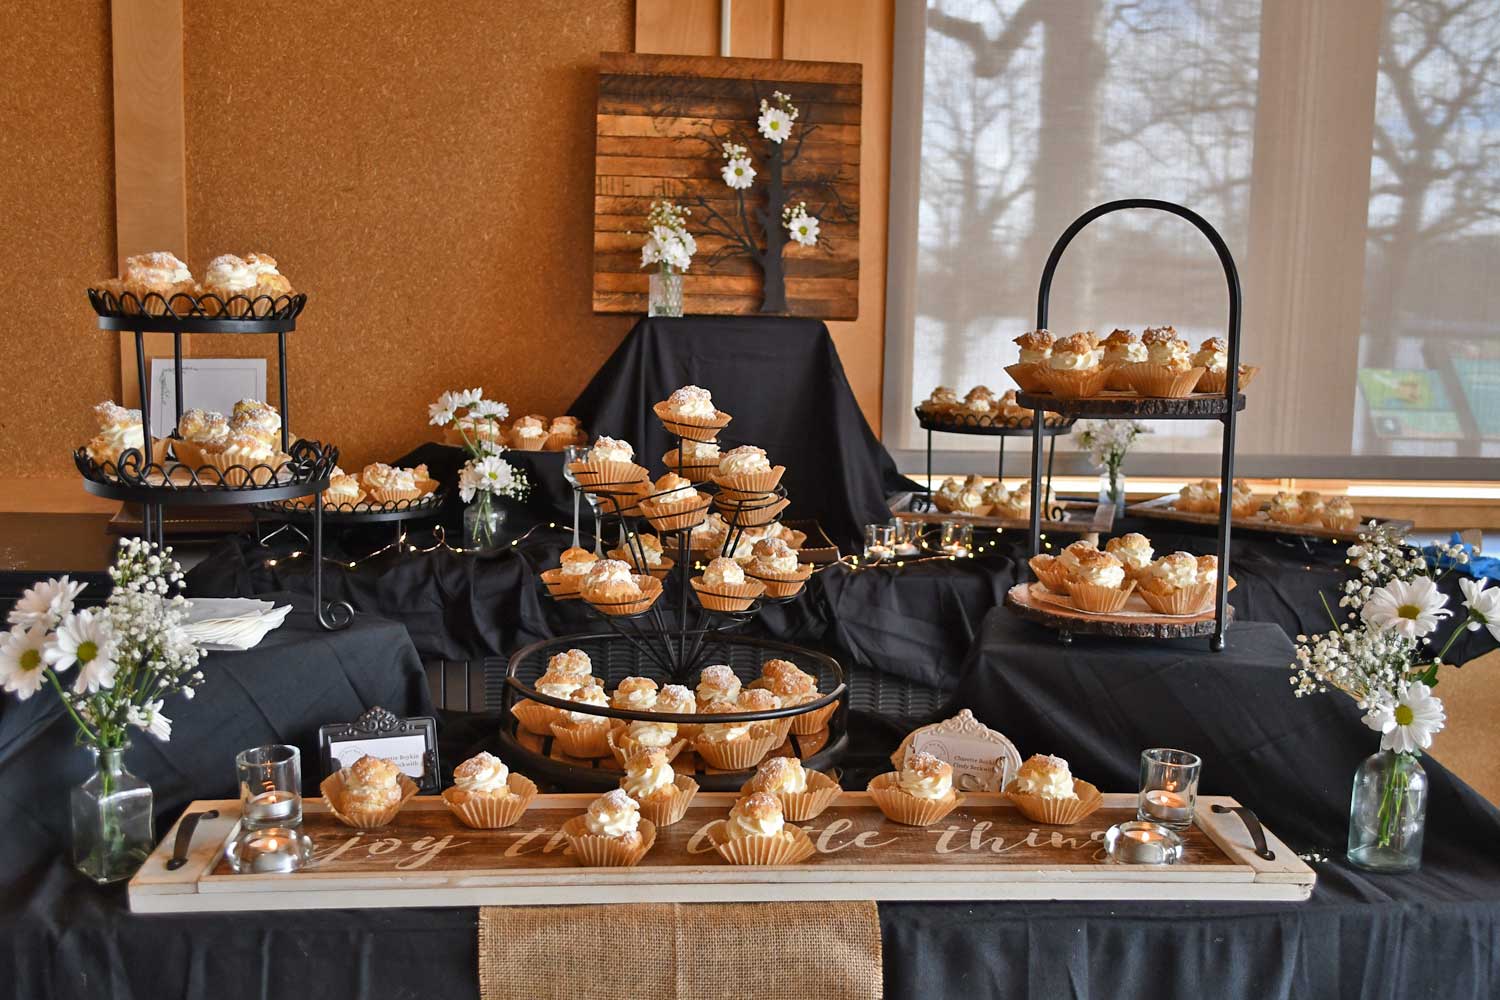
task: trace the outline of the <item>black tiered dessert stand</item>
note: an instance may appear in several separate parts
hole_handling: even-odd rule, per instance
[[[1010,437],[1032,437],[1034,417],[1001,417],[968,413],[932,413],[919,406],[914,409],[920,427],[926,431],[926,493],[930,505],[933,488],[933,433],[937,432],[965,435],[998,437],[1000,441],[997,466],[997,479],[1003,481],[1005,464],[1005,440]],[[1046,468],[1046,481],[1050,495],[1057,437],[1070,431],[1077,417],[1064,417],[1044,423],[1042,436],[1050,438]]]
[[[289,440],[286,338],[306,304],[306,295],[233,297],[174,295],[167,299],[154,293],[140,298],[129,292],[119,295],[93,288],[87,292],[101,330],[134,333],[144,448],[124,450],[116,463],[97,463],[81,448],[73,454],[87,493],[141,506],[144,540],[164,546],[166,507],[246,506],[318,495],[326,488],[338,458],[337,447],[311,440]],[[183,408],[182,335],[196,333],[277,334],[281,451],[290,459],[281,465],[233,466],[224,470],[208,465],[193,468],[181,462],[155,462],[144,334],[165,332],[173,336],[176,419],[180,424]],[[325,630],[345,629],[352,621],[354,611],[347,603],[322,601],[322,506],[315,503],[312,520],[313,594],[317,619]]]
[[[328,527],[349,528],[374,524],[392,524],[396,544],[405,538],[405,522],[440,517],[448,495],[441,486],[435,491],[410,500],[384,501],[364,500],[357,504],[342,502],[336,504],[320,503],[320,497],[301,497],[255,504],[254,511],[257,521],[280,522],[283,526],[265,534],[261,540],[267,542],[288,525],[311,524],[314,518],[321,517]]]
[[[768,604],[791,603],[801,594],[786,598],[756,597],[744,611],[716,611],[703,606],[690,582],[696,557],[703,561],[735,551],[747,529],[778,523],[787,493],[782,485],[756,498],[725,493],[702,481],[693,487],[710,498],[705,502],[717,509],[728,528],[724,541],[711,553],[693,549],[691,528],[657,531],[675,558],[661,595],[645,610],[632,614],[608,614],[590,606],[611,631],[542,641],[518,650],[508,662],[501,739],[507,752],[525,758],[529,770],[563,786],[594,789],[615,788],[622,773],[616,768],[574,765],[528,748],[516,737],[516,723],[509,710],[521,698],[569,711],[620,720],[695,724],[772,721],[837,705],[829,719],[825,738],[813,743],[806,737],[790,736],[805,766],[822,771],[836,766],[847,750],[847,686],[842,666],[830,656],[778,641],[734,634]],[[628,675],[648,676],[667,683],[686,683],[695,671],[710,663],[729,665],[748,687],[766,658],[786,659],[818,679],[819,697],[814,701],[773,710],[712,714],[678,715],[588,705],[542,694],[534,688],[552,654],[579,647],[591,656],[595,674],[612,686]],[[598,502],[599,532],[606,538],[620,531],[636,572],[645,575],[649,568],[637,528],[645,519],[639,504],[667,494],[639,493],[636,483],[574,482],[574,490],[592,494]],[[738,791],[752,772],[706,772],[694,776],[702,789],[714,791]]]
[[[1231,517],[1236,418],[1246,403],[1238,385],[1242,300],[1237,268],[1227,244],[1215,228],[1194,211],[1175,203],[1153,199],[1123,199],[1098,205],[1077,218],[1056,241],[1043,270],[1038,293],[1037,329],[1047,329],[1050,288],[1063,252],[1079,232],[1096,219],[1115,212],[1134,209],[1158,210],[1187,220],[1203,233],[1217,254],[1225,274],[1228,296],[1226,387],[1222,395],[1197,394],[1181,399],[1140,397],[1124,395],[1100,398],[1062,399],[1047,393],[1018,393],[1017,402],[1034,410],[1031,478],[1034,494],[1043,476],[1043,413],[1052,411],[1072,418],[1217,420],[1222,424],[1221,481],[1218,544],[1218,563],[1214,619],[1185,620],[1170,627],[1171,636],[1211,635],[1211,649],[1221,651],[1226,645],[1225,633],[1233,613],[1227,602],[1230,563]],[[1146,628],[1137,633],[1084,616],[1049,619],[1044,613],[1035,617],[1058,630],[1063,641],[1069,641],[1072,632],[1160,637],[1161,628]],[[1033,504],[1030,521],[1031,553],[1040,553],[1039,509]]]

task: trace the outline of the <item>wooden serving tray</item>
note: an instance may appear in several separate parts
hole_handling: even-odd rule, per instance
[[[1040,530],[1074,534],[1107,533],[1112,529],[1115,512],[1115,504],[1092,501],[1063,500],[1053,506],[1063,509],[1062,519],[1045,518],[1040,521]],[[897,519],[932,524],[954,521],[969,523],[977,527],[987,527],[1029,530],[1030,524],[1029,517],[976,516],[959,512],[941,512],[934,507],[931,511],[912,511],[910,507],[922,493],[903,492],[892,497],[889,505],[893,517]]]
[[[1213,805],[1234,806],[1232,798],[1200,796],[1183,863],[1169,866],[1112,865],[1103,860],[1102,837],[1109,825],[1135,817],[1135,795],[1107,794],[1102,808],[1079,824],[1065,828],[1034,825],[997,793],[970,793],[956,811],[929,829],[901,826],[886,819],[864,792],[845,793],[819,817],[802,825],[819,852],[805,864],[773,868],[739,867],[725,863],[709,845],[705,828],[726,815],[737,796],[732,793],[699,793],[683,821],[658,832],[657,842],[641,864],[633,868],[579,868],[558,828],[585,809],[594,795],[539,795],[517,826],[504,830],[473,830],[456,821],[439,797],[412,798],[389,828],[362,832],[339,824],[318,798],[304,801],[304,831],[314,841],[314,867],[296,874],[234,875],[222,854],[238,823],[239,800],[193,802],[185,814],[217,809],[219,818],[200,821],[185,866],[168,871],[177,831],[175,825],[129,884],[129,903],[134,912],[204,912],[287,909],[607,903],[644,901],[719,902],[786,900],[1149,899],[1306,900],[1316,874],[1268,830],[1265,837],[1273,859],[1258,857],[1244,823],[1233,813],[1214,813]]]
[[[1171,616],[1154,613],[1139,597],[1132,595],[1123,611],[1118,613],[1098,613],[1079,610],[1067,603],[1067,598],[1052,592],[1039,582],[1014,584],[1006,594],[1005,603],[1024,618],[1070,633],[1107,635],[1115,637],[1168,639],[1196,637],[1211,634],[1215,626],[1215,607],[1211,604],[1205,611],[1189,616]],[[1233,607],[1226,604],[1226,622],[1233,620]],[[1234,589],[1234,581],[1230,578],[1229,589]]]
[[[1288,524],[1271,520],[1263,511],[1250,518],[1231,517],[1231,528],[1288,536],[1318,538],[1334,541],[1353,540],[1358,531],[1342,531],[1309,524]],[[1216,527],[1220,521],[1218,513],[1179,511],[1172,505],[1179,495],[1174,493],[1126,506],[1126,513],[1137,516],[1205,525]],[[1389,524],[1408,531],[1414,525],[1410,520],[1361,517],[1361,526],[1373,519],[1382,525]]]

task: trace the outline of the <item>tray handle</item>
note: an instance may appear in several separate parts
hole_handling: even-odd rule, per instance
[[[1233,813],[1239,817],[1245,826],[1253,842],[1255,854],[1263,860],[1272,861],[1276,860],[1276,854],[1268,846],[1263,827],[1253,810],[1243,806],[1226,806],[1220,803],[1214,803],[1211,811],[1217,814]]]
[[[191,813],[185,816],[179,825],[174,845],[173,856],[165,863],[165,868],[170,871],[178,870],[186,864],[192,840],[200,820],[218,818],[219,812],[215,808],[201,812]]]

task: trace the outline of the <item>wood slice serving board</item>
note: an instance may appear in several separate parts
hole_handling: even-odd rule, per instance
[[[1334,541],[1353,541],[1360,530],[1371,520],[1409,530],[1414,526],[1410,520],[1360,517],[1360,527],[1352,530],[1336,530],[1313,524],[1288,524],[1270,519],[1262,509],[1252,517],[1231,517],[1231,525],[1234,530],[1245,530],[1289,536],[1319,538]],[[1174,493],[1127,506],[1126,513],[1136,516],[1212,526],[1218,526],[1220,516],[1216,513],[1178,510],[1173,506],[1179,495]]]
[[[167,870],[176,837],[175,825],[128,886],[130,905],[135,912],[204,912],[281,909],[606,903],[647,901],[712,902],[787,900],[1150,899],[1302,900],[1310,896],[1316,874],[1267,831],[1273,861],[1256,856],[1248,830],[1234,813],[1214,814],[1213,804],[1234,805],[1233,799],[1201,796],[1183,863],[1169,866],[1112,865],[1103,860],[1102,837],[1108,826],[1135,816],[1135,795],[1106,794],[1104,806],[1081,823],[1067,829],[1032,824],[998,794],[972,792],[954,812],[931,828],[904,827],[887,820],[864,792],[846,793],[821,815],[803,825],[819,852],[805,864],[773,868],[729,866],[712,850],[704,830],[724,817],[737,796],[731,793],[699,793],[683,821],[660,831],[654,847],[638,868],[579,868],[558,828],[585,809],[593,795],[540,795],[516,827],[485,832],[460,825],[437,796],[412,798],[389,828],[362,832],[340,825],[319,800],[306,800],[304,830],[314,842],[314,866],[296,874],[235,875],[222,855],[240,816],[238,800],[193,802],[187,813],[218,809],[219,818],[200,822],[184,867]]]

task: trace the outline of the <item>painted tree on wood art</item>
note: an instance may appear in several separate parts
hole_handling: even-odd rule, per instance
[[[846,221],[854,221],[854,212],[840,200],[831,178],[813,181],[817,188],[829,193],[830,201],[811,214],[805,201],[789,204],[784,173],[800,158],[806,139],[818,130],[816,125],[796,125],[801,114],[789,95],[777,90],[769,101],[762,98],[756,128],[763,143],[764,197],[757,205],[749,194],[759,174],[750,143],[756,140],[733,135],[719,136],[714,140],[724,161],[721,173],[724,184],[734,191],[736,210],[728,215],[718,210],[708,198],[699,195],[696,202],[704,214],[698,225],[706,233],[722,238],[725,242],[707,259],[710,266],[726,257],[743,256],[753,261],[763,273],[762,313],[775,314],[788,312],[783,255],[788,240],[808,247],[819,245],[820,218],[831,214]]]

